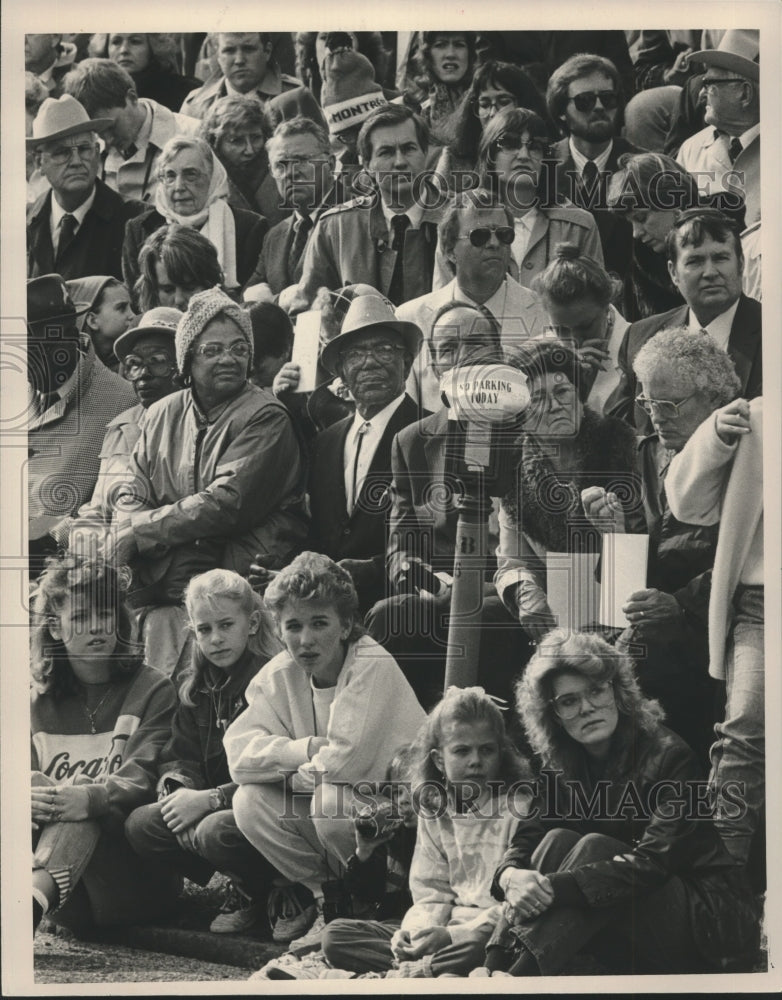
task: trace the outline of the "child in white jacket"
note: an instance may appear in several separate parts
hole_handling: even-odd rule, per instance
[[[337,877],[355,847],[351,811],[356,782],[383,782],[392,757],[403,746],[413,741],[425,715],[414,693],[392,656],[363,632],[358,613],[358,599],[350,575],[326,556],[308,552],[301,554],[273,580],[265,595],[286,648],[265,666],[247,687],[248,709],[227,729],[224,740],[231,776],[239,785],[232,804],[238,828],[260,853],[287,878],[307,888],[321,908],[324,882]]]

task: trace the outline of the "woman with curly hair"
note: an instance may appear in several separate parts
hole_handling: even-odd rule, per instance
[[[687,973],[748,969],[758,946],[759,930],[754,901],[744,873],[727,854],[698,794],[700,769],[685,743],[662,725],[660,705],[641,696],[630,661],[598,636],[557,630],[544,639],[517,686],[517,705],[530,743],[543,765],[537,815],[521,823],[495,876],[491,892],[506,903],[506,917],[487,946],[486,971],[507,970],[517,976],[558,974],[574,955],[587,950],[616,972]]]
[[[475,37],[473,32],[427,31],[421,33],[421,45],[416,55],[419,73],[415,80],[422,97],[421,114],[428,122],[435,138],[439,138],[442,126],[454,114],[471,82],[475,59]]]
[[[543,119],[547,119],[545,100],[529,76],[520,68],[509,63],[490,60],[477,69],[468,88],[456,110],[448,122],[444,122],[440,130],[446,143],[435,170],[449,191],[456,194],[477,184],[469,182],[469,174],[476,172],[479,146],[485,127],[504,108],[529,108]]]
[[[246,689],[247,709],[230,725],[223,739],[231,776],[239,785],[232,801],[239,830],[284,877],[303,885],[296,893],[303,914],[298,933],[304,933],[322,909],[324,883],[332,879],[353,853],[355,844],[350,807],[356,782],[383,781],[393,754],[414,739],[425,715],[393,657],[364,632],[359,613],[358,597],[350,574],[325,555],[305,551],[274,577],[265,594],[265,603],[272,612],[285,648],[260,671]],[[274,938],[290,940],[289,917],[280,912]]]
[[[134,922],[173,905],[177,881],[166,869],[136,859],[123,834],[123,823],[132,809],[153,800],[157,757],[169,734],[176,698],[172,684],[158,670],[144,664],[139,648],[132,641],[131,615],[125,602],[122,576],[107,563],[70,557],[49,560],[33,594],[31,650],[32,695],[31,713],[33,868],[33,924],[36,929],[43,915],[78,932],[112,924]]]
[[[201,132],[228,174],[228,203],[235,207],[260,213],[272,227],[288,215],[289,211],[281,208],[281,199],[274,179],[270,171],[266,145],[272,134],[273,126],[269,111],[256,96],[245,94],[236,94],[218,98],[207,112],[202,123]]]

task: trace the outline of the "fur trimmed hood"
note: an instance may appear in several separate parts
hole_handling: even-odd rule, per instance
[[[586,521],[580,497],[581,491],[588,486],[599,485],[618,493],[620,497],[634,494],[636,438],[632,428],[623,421],[613,417],[602,417],[585,406],[576,440],[578,463],[568,476],[556,471],[552,462],[533,435],[523,434],[519,441],[521,455],[517,470],[516,488],[503,498],[503,507],[530,539],[551,551],[568,551],[568,524]]]

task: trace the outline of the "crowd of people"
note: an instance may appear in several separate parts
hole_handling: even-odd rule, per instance
[[[33,915],[87,934],[103,926],[174,918],[187,905],[181,885],[227,876],[226,898],[209,929],[319,948],[327,976],[554,976],[588,952],[609,972],[731,972],[756,968],[765,885],[765,800],[759,31],[398,32],[26,35],[29,564],[31,596]],[[510,372],[520,388],[503,425],[501,475],[485,476],[486,548],[459,675],[472,683],[452,684],[466,512],[488,448],[446,390],[460,370],[474,380]],[[603,553],[589,587],[608,586],[613,537],[648,537],[644,586],[619,595],[623,621],[565,622],[551,582],[557,558]],[[266,978],[295,978],[295,964],[270,963]]]

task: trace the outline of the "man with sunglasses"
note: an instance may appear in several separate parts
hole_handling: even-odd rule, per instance
[[[100,164],[98,135],[112,124],[111,119],[91,119],[82,105],[69,94],[58,99],[50,98],[44,101],[33,123],[32,137],[27,140],[28,149],[34,150],[36,164],[52,188],[42,194],[32,207],[27,228],[27,273],[29,278],[56,272],[67,280],[102,273],[122,280],[121,254],[126,222],[146,208],[141,202],[125,201],[97,177]]]
[[[649,415],[635,401],[639,393],[633,363],[641,347],[661,330],[682,327],[712,337],[719,346],[729,354],[741,383],[741,396],[750,399],[762,394],[762,311],[760,303],[741,292],[744,261],[741,242],[735,226],[724,214],[715,209],[705,208],[682,211],[667,238],[668,270],[673,282],[685,300],[685,305],[631,324],[620,346],[618,358],[621,375],[619,384],[607,401],[603,412],[625,419],[642,434],[652,433]]]
[[[504,355],[509,358],[525,340],[542,333],[549,320],[537,295],[517,282],[507,273],[515,234],[514,219],[510,209],[502,205],[486,189],[476,189],[458,194],[447,208],[439,227],[440,247],[454,275],[451,281],[443,287],[405,303],[397,309],[397,317],[417,323],[425,338],[408,380],[408,392],[425,408],[435,410],[440,407],[439,378],[433,365],[428,343],[434,317],[448,303],[457,300],[475,306],[497,326]]]
[[[697,178],[702,195],[711,195],[722,191],[743,192],[745,200],[745,226],[750,227],[760,220],[760,155],[759,30],[732,30],[727,31],[716,49],[695,52],[691,58],[707,67],[702,82],[702,95],[705,99],[704,128],[682,144],[677,157],[678,162]]]
[[[549,114],[565,136],[553,146],[553,157],[556,161],[556,193],[593,214],[600,236],[606,268],[624,277],[632,262],[632,229],[628,221],[607,209],[606,193],[611,176],[618,168],[621,155],[644,152],[620,135],[623,100],[620,76],[614,64],[601,56],[581,54],[571,57],[554,72],[549,81],[546,97]]]

